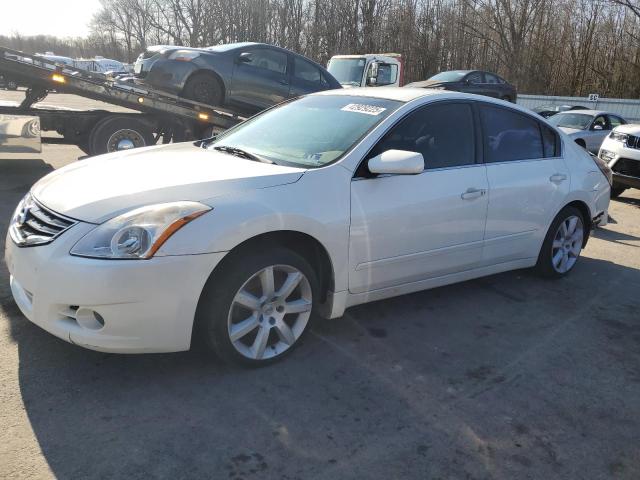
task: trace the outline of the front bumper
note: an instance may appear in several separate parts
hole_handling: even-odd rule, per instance
[[[9,269],[12,294],[19,308],[28,319],[50,333],[66,341],[94,350],[118,353],[172,352],[189,349],[194,318],[201,291],[211,272],[225,253],[158,257],[147,260],[101,260],[70,256],[68,252],[74,244],[94,226],[78,223],[50,244],[32,247],[18,247],[7,235],[5,251],[5,260]]]

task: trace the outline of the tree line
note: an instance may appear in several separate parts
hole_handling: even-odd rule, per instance
[[[640,0],[101,0],[101,9],[93,19],[90,37],[85,39],[59,39],[48,37],[0,37],[0,44],[31,52],[49,50],[61,55],[78,56],[101,55],[131,63],[147,46],[164,44],[199,47],[231,42],[252,41],[271,43],[300,53],[324,65],[334,54],[394,52],[402,54],[406,62],[405,81],[423,80],[440,71],[455,69],[483,69],[496,72],[517,86],[521,93],[582,96],[595,92],[607,97],[640,98]]]

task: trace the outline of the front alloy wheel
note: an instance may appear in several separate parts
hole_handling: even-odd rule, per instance
[[[312,303],[312,289],[309,281],[303,273],[294,267],[287,265],[272,265],[262,269],[245,282],[235,295],[227,319],[228,334],[233,346],[241,355],[252,360],[264,360],[280,355],[293,346],[303,333],[311,315]]]
[[[319,284],[316,273],[307,260],[298,253],[283,247],[273,246],[257,252],[250,247],[231,253],[212,274],[204,288],[198,305],[195,334],[224,361],[249,366],[262,366],[278,360],[292,352],[301,342],[312,321],[319,293]]]

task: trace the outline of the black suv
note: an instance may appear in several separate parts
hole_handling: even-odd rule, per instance
[[[282,48],[266,44],[246,42],[232,44],[218,45],[206,48],[194,48],[174,46],[157,46],[149,48],[139,56],[134,67],[135,76],[152,86],[203,103],[215,106],[230,106],[249,113],[257,112],[281,102],[286,99],[322,90],[342,88],[339,82],[323,67],[303,56]]]
[[[493,73],[476,70],[453,70],[439,73],[425,81],[414,82],[404,86],[409,87],[428,88],[455,91],[488,96],[515,103],[517,98],[517,91],[515,87],[502,78]]]

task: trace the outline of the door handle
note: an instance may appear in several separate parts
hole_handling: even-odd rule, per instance
[[[486,194],[486,190],[484,189],[468,188],[467,191],[461,194],[461,198],[464,200],[472,200],[480,197],[485,195]]]
[[[549,177],[550,182],[558,184],[561,183],[567,179],[567,175],[558,173],[555,174]]]

